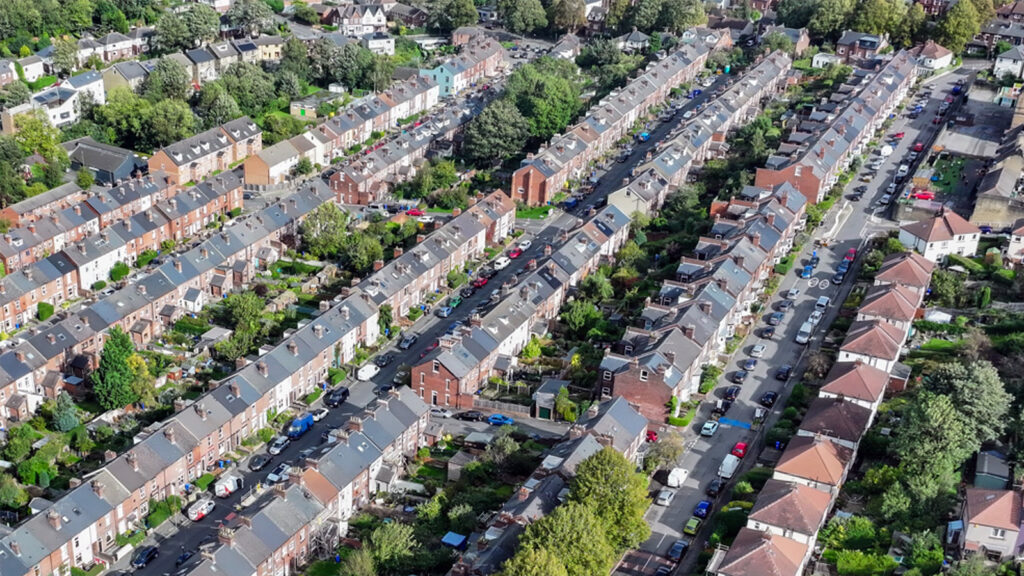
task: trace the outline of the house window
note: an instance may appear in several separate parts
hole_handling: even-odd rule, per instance
[[[611,381],[612,379],[612,373],[613,372],[605,370],[603,374],[603,380],[606,381]]]
[[[640,377],[640,381],[645,382],[648,380],[648,371],[644,370],[642,370],[641,369],[639,379]]]
[[[993,528],[992,531],[991,537],[995,539],[1001,539],[999,540],[1005,539],[1006,535],[1006,530],[999,528]]]
[[[439,371],[440,366],[439,361],[435,360],[432,363],[432,369],[433,373],[438,373]]]

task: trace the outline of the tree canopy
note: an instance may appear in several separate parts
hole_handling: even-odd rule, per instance
[[[505,28],[516,34],[531,34],[547,26],[548,22],[545,10],[540,0],[498,0],[497,7]]]
[[[128,364],[128,358],[135,353],[135,348],[129,336],[119,326],[114,326],[109,331],[101,353],[99,366],[92,374],[93,390],[101,406],[107,410],[111,410],[121,408],[136,401],[137,397],[131,388],[134,376],[131,368]]]
[[[302,225],[303,240],[308,250],[317,258],[335,255],[340,251],[348,233],[347,224],[347,214],[332,202],[327,202],[314,209],[307,217]]]
[[[637,472],[635,465],[613,448],[607,446],[580,464],[569,497],[574,501],[582,504],[590,502],[598,504],[594,511],[604,523],[609,538],[620,550],[637,546],[649,536],[651,530],[643,517],[650,503],[647,494],[647,480],[645,476]]]
[[[511,101],[504,99],[500,99],[491,103],[467,125],[465,132],[465,143],[463,148],[466,156],[470,159],[481,163],[504,160],[522,152],[530,133],[527,121]]]

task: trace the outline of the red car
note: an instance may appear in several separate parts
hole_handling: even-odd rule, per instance
[[[508,253],[508,257],[511,259],[515,259],[522,255],[523,251],[519,248],[515,248]]]
[[[485,285],[486,285],[488,281],[487,278],[481,277],[480,277],[473,281],[473,286],[476,288],[481,288]]]
[[[439,341],[436,340],[426,348],[421,354],[421,358],[425,357],[425,356],[439,345]]]
[[[744,442],[737,442],[730,453],[738,458],[743,458],[747,451],[748,445]]]
[[[922,152],[924,148],[924,144],[921,142],[916,142],[913,148],[914,153],[915,152]]]
[[[844,258],[847,261],[852,261],[856,258],[857,252],[858,251],[854,248],[850,248],[847,252]]]
[[[424,216],[425,212],[417,208],[412,208],[405,213],[410,216],[417,217]]]
[[[657,432],[653,430],[648,430],[646,433],[646,441],[650,443],[657,442],[658,438]]]
[[[941,117],[937,116],[933,118],[932,123],[933,124],[938,124],[942,122]]]
[[[905,133],[904,132],[900,132],[892,135],[892,138],[897,139],[902,139],[905,135]]]

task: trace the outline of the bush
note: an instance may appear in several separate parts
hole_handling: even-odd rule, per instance
[[[967,328],[950,323],[946,324],[942,323],[923,320],[918,321],[914,322],[914,326],[918,331],[925,332],[943,333],[951,335],[961,335],[967,332]]]
[[[117,262],[112,268],[110,272],[110,278],[113,282],[117,282],[121,280],[125,277],[130,273],[130,269],[127,265],[122,262]]]
[[[766,467],[755,467],[749,471],[740,478],[740,483],[746,482],[755,490],[761,490],[767,481],[772,477],[773,469]]]
[[[196,336],[200,336],[210,329],[209,323],[202,319],[185,316],[179,319],[174,325],[174,330],[185,334]]]
[[[775,274],[784,275],[788,273],[792,270],[795,260],[794,256],[791,254],[782,258],[779,263],[775,265],[774,270]]]
[[[158,253],[153,250],[144,250],[137,258],[136,263],[136,267],[141,269],[148,265],[151,261],[157,257]]]
[[[233,208],[229,213],[230,218],[237,218],[242,212],[242,208],[240,207],[235,207],[237,208]]]
[[[304,402],[308,405],[312,405],[322,394],[323,390],[318,387],[315,391],[309,394],[304,398]]]
[[[98,291],[102,290],[107,286],[106,282],[101,280],[96,282],[91,286],[91,290],[94,291]]]
[[[257,434],[261,442],[266,443],[270,442],[276,433],[274,429],[268,428],[261,428]]]
[[[37,317],[40,321],[44,321],[51,317],[54,313],[54,306],[46,302],[39,302],[37,309]]]
[[[1016,275],[1015,271],[1011,269],[999,269],[993,273],[993,279],[997,282],[1008,286],[1013,283]]]
[[[699,393],[706,394],[714,388],[723,372],[721,368],[715,365],[706,365],[702,369],[700,384],[699,389]]]
[[[331,385],[336,385],[345,380],[347,375],[345,370],[340,368],[328,368],[328,377]]]
[[[424,315],[423,309],[416,307],[418,308],[413,308],[409,310],[407,316],[409,320],[414,322]]]
[[[668,417],[668,424],[679,427],[686,427],[691,423],[696,413],[696,406],[691,406],[682,417]]]
[[[985,271],[985,267],[981,264],[971,259],[955,254],[950,254],[947,256],[949,265],[955,265],[960,266],[967,270],[970,274],[974,275],[982,273]]]

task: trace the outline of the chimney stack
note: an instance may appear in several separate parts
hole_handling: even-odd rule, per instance
[[[94,479],[91,483],[91,487],[98,498],[102,499],[104,496],[105,488],[104,484]]]
[[[164,429],[164,435],[168,442],[175,445],[175,436],[174,429],[169,426]]]
[[[51,508],[47,514],[47,518],[51,527],[58,531],[61,529],[61,518],[59,514],[56,510]]]
[[[194,406],[195,412],[200,416],[201,420],[205,421],[207,417],[206,411],[203,403],[196,403]]]

